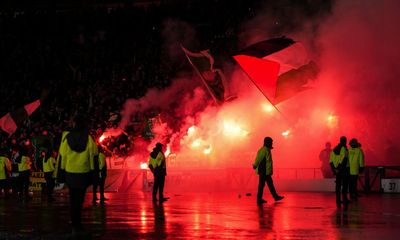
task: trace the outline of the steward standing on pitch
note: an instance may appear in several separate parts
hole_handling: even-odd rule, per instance
[[[30,180],[31,166],[32,165],[31,158],[27,155],[29,155],[27,149],[24,148],[20,151],[22,156],[20,159],[20,162],[18,163],[19,179],[19,190],[21,199],[26,201],[30,200],[29,191]]]
[[[70,200],[72,229],[73,234],[80,234],[83,230],[81,219],[83,204],[87,187],[92,183],[94,166],[94,157],[98,154],[98,150],[96,144],[93,139],[89,134],[89,131],[86,124],[86,120],[83,116],[79,114],[75,116],[73,128],[69,133],[63,134],[64,137],[62,138],[59,151],[61,163],[61,170],[65,170],[65,181],[69,189],[69,196]]]
[[[98,170],[95,165],[95,172],[96,176],[94,177],[93,188],[93,204],[96,204],[97,198],[97,187],[99,187],[100,195],[100,203],[103,204],[107,200],[109,200],[105,197],[104,192],[105,180],[107,176],[107,169],[106,156],[105,156],[103,148],[100,146],[98,146],[98,162],[95,161],[95,164],[98,164]]]
[[[46,183],[47,191],[48,202],[50,202],[54,201],[54,200],[53,196],[52,196],[55,185],[55,179],[53,176],[56,163],[56,159],[55,158],[56,152],[51,154],[53,155],[49,157],[47,156],[46,155],[46,151],[42,151],[41,153],[43,170]]]
[[[153,202],[157,201],[156,195],[157,197],[157,190],[159,193],[159,203],[161,203],[168,200],[168,198],[164,198],[163,192],[164,188],[166,173],[166,162],[164,154],[162,150],[163,146],[164,145],[158,142],[153,150],[150,154],[149,160],[149,164],[148,165],[150,169],[154,176],[154,183],[153,187],[152,198]]]
[[[11,168],[11,163],[7,156],[2,152],[5,150],[1,149],[0,152],[0,195],[3,189],[5,198],[8,198],[9,190],[8,173],[10,172]]]
[[[284,197],[277,194],[272,178],[273,172],[273,166],[272,155],[271,151],[273,148],[273,139],[270,137],[265,137],[263,146],[258,150],[257,155],[255,161],[253,165],[253,170],[254,168],[259,176],[259,180],[257,196],[257,204],[260,205],[266,203],[267,201],[263,199],[263,192],[265,185],[266,181],[269,189],[269,190],[275,201],[281,201]]]
[[[356,201],[358,197],[357,189],[358,177],[359,173],[363,172],[365,164],[364,161],[364,154],[361,148],[361,145],[356,138],[352,138],[349,143],[350,147],[348,151],[349,152],[348,156],[350,169],[349,188],[351,200],[352,200]]]
[[[347,197],[347,192],[349,184],[348,185],[349,174],[348,161],[348,157],[347,138],[344,136],[342,136],[339,143],[333,150],[330,155],[330,163],[333,173],[336,177],[336,185],[335,189],[336,195],[336,203],[338,208],[340,208],[342,203],[346,206],[350,203]]]

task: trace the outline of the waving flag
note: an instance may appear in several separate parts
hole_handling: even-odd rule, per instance
[[[15,132],[18,127],[22,125],[27,118],[38,108],[40,104],[40,100],[36,100],[36,101],[30,103],[21,108],[15,110],[15,111],[7,113],[7,114],[0,119],[0,125],[1,129],[11,135]]]
[[[182,51],[183,50],[188,60],[199,76],[209,92],[215,100],[217,104],[222,104],[225,100],[225,89],[224,85],[225,81],[225,77],[223,73],[220,69],[214,68],[214,59],[208,50],[201,51],[197,53],[194,53],[182,47]]]
[[[296,94],[309,88],[310,80],[316,79],[319,70],[316,64],[308,58],[307,52],[302,44],[291,39],[283,37],[281,38],[275,38],[256,43],[240,51],[234,58],[249,77],[258,88],[271,103],[276,104],[296,95]]]

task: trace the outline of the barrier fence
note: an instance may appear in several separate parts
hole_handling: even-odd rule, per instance
[[[166,184],[171,187],[185,189],[196,189],[207,188],[215,190],[221,190],[241,188],[250,188],[257,184],[258,178],[253,169],[245,168],[209,169],[177,169],[171,168],[168,172]],[[367,166],[363,173],[359,175],[359,189],[368,192],[400,192],[400,166]],[[137,169],[122,168],[118,169],[109,169],[105,187],[107,191],[114,191],[125,192],[135,190],[140,190],[149,191],[153,183],[153,177],[151,173],[148,169]],[[273,179],[277,181],[308,180],[316,182],[324,179],[320,168],[278,168],[274,170]],[[32,172],[30,179],[30,191],[42,191],[42,186],[45,182],[43,172]],[[56,184],[56,190],[62,189],[64,184]]]

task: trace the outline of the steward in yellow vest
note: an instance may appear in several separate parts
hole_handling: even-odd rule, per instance
[[[19,174],[20,176],[18,164],[19,163],[21,162],[21,158],[20,151],[18,146],[14,146],[12,149],[11,158],[10,156],[11,166],[11,171],[10,176],[9,183],[12,189],[13,196],[16,197],[20,189],[19,184],[20,186],[20,181]]]
[[[257,155],[255,161],[253,165],[253,170],[254,168],[259,176],[259,180],[257,198],[257,204],[260,205],[267,202],[267,201],[263,199],[263,192],[265,185],[266,181],[270,192],[276,202],[277,201],[282,200],[284,197],[277,194],[273,182],[272,178],[273,172],[273,164],[271,151],[273,148],[273,141],[271,137],[265,137],[263,146],[258,150]]]
[[[76,115],[74,119],[74,124],[73,128],[69,133],[63,134],[64,136],[61,141],[59,152],[61,164],[61,170],[65,172],[65,181],[69,189],[69,194],[71,206],[71,219],[73,232],[81,232],[83,229],[81,221],[81,213],[87,187],[92,183],[94,166],[94,157],[98,154],[98,150],[93,138],[89,135],[89,131],[86,124],[86,118],[82,115]]]
[[[11,163],[9,159],[2,153],[0,155],[0,193],[1,195],[3,190],[5,198],[8,198],[9,188],[9,184],[8,179],[9,173],[11,170]]]
[[[99,187],[100,195],[100,203],[103,204],[105,203],[103,202],[109,199],[105,198],[104,193],[105,180],[107,176],[107,172],[106,155],[102,152],[104,152],[103,148],[100,146],[98,146],[99,153],[97,157],[97,159],[98,169],[95,170],[97,173],[93,183],[93,201],[92,199],[93,204],[96,204],[97,199],[98,201],[97,194],[97,187]],[[96,165],[96,160],[95,163]]]
[[[44,149],[41,153],[40,157],[42,158],[42,163],[44,175],[46,182],[47,192],[48,202],[50,202],[54,201],[54,199],[52,195],[55,186],[55,182],[54,173],[56,162],[55,156],[57,155],[57,152],[53,152],[52,156],[46,156],[46,152]]]
[[[162,144],[158,142],[153,150],[150,154],[148,165],[154,177],[154,183],[153,187],[152,198],[153,202],[157,202],[157,192],[159,192],[159,202],[161,203],[168,200],[168,198],[164,198],[163,192],[165,183],[166,169],[166,160],[163,151],[163,144]]]
[[[30,200],[29,193],[30,178],[31,166],[32,164],[31,159],[28,155],[26,149],[24,149],[20,152],[22,156],[19,163],[18,162],[19,178],[19,190],[21,199],[26,201]]]
[[[333,172],[336,177],[336,185],[335,189],[336,195],[336,203],[338,208],[340,208],[342,203],[346,206],[350,202],[347,197],[348,182],[349,176],[348,160],[347,139],[345,136],[342,136],[339,143],[333,150],[330,155],[330,164]]]
[[[364,154],[361,148],[361,144],[356,140],[358,139],[352,138],[349,143],[350,147],[348,151],[349,151],[349,161],[350,173],[349,186],[350,196],[352,200],[356,201],[358,196],[357,190],[358,176],[360,172],[362,172],[365,166],[364,159]]]

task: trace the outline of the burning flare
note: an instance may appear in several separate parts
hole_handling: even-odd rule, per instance
[[[229,121],[225,120],[223,124],[223,133],[225,136],[232,137],[243,137],[248,135],[249,133],[249,132],[241,128],[239,125],[232,121]]]
[[[338,123],[339,119],[338,121],[338,116],[337,116],[333,114],[329,114],[329,116],[327,118],[327,125],[329,128],[333,128],[337,127]]]
[[[287,131],[282,132],[282,136],[287,137],[290,135],[291,131],[289,130],[285,130]]]

